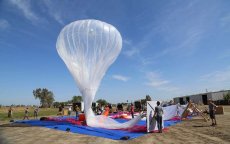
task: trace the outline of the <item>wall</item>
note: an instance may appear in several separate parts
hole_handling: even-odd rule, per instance
[[[221,91],[223,92],[218,92],[212,93],[211,98],[213,101],[219,100],[223,100],[223,95],[228,93],[228,91]]]
[[[202,94],[197,94],[199,95],[194,95],[190,96],[190,98],[194,104],[195,103],[198,104],[203,103],[202,96]]]
[[[193,100],[191,101],[197,104],[203,104],[202,94],[203,95],[207,95],[207,100],[210,99],[212,99],[214,101],[219,100],[223,100],[223,95],[228,93],[229,89],[228,91],[225,91],[211,92],[198,94],[187,96],[185,96],[177,97],[173,99],[175,104],[180,103],[180,98],[183,98],[184,101],[186,101],[186,97],[190,97],[190,100]]]

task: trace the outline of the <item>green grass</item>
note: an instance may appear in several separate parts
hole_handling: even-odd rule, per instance
[[[0,109],[0,121],[8,121],[12,119],[17,120],[23,119],[24,117],[24,112],[25,108],[14,108],[13,114],[13,118],[8,118],[8,108],[3,108],[5,107],[1,108]],[[38,117],[47,116],[56,116],[58,112],[58,108],[40,108],[39,110]],[[31,119],[35,118],[33,117],[34,113],[34,109],[33,108],[29,108],[29,118]]]

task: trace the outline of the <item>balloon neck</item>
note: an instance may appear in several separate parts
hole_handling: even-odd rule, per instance
[[[97,90],[98,89],[92,88],[85,88],[81,90],[81,92],[84,96],[84,94],[89,95],[95,95],[95,94]]]
[[[93,116],[94,116],[94,114],[91,107],[92,105],[92,103],[94,99],[96,91],[96,89],[92,89],[86,88],[81,91],[83,97],[84,107],[84,111],[86,118],[87,119]]]

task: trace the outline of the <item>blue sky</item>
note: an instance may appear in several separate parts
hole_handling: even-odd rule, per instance
[[[70,73],[56,51],[56,43],[57,37],[63,27],[73,21],[84,19],[95,19],[107,22],[116,27],[121,34],[123,39],[123,45],[121,53],[115,62],[109,69],[103,79],[96,95],[95,100],[102,98],[113,103],[131,101],[143,98],[148,94],[155,100],[168,100],[181,95],[186,95],[208,91],[213,91],[225,89],[230,89],[230,0],[194,0],[190,1],[180,0],[144,0],[140,1],[128,0],[63,0],[59,1],[51,0],[0,0],[0,104],[6,105],[15,104],[39,104],[39,101],[34,99],[32,91],[37,88],[47,88],[54,93],[56,101],[64,101],[69,100],[75,95],[81,95]]]

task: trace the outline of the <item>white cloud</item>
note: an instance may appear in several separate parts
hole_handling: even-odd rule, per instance
[[[113,75],[112,78],[117,80],[124,81],[125,82],[129,80],[129,77],[124,76],[120,75]]]
[[[226,70],[212,72],[208,74],[206,74],[202,76],[201,77],[201,81],[204,81],[213,83],[217,84],[218,83],[230,83],[230,69],[224,69]]]
[[[229,58],[230,56],[230,50],[229,49],[225,50],[221,51],[221,52],[218,58],[222,59]]]
[[[140,66],[145,66],[153,63],[153,58],[151,57],[144,56],[141,54],[141,50],[145,48],[147,43],[146,41],[139,42],[138,44],[134,46],[134,45],[131,40],[124,39],[123,42],[125,49],[122,54],[129,58],[134,58],[134,60],[136,60],[142,65]]]
[[[155,72],[149,72],[146,74],[146,78],[147,78],[149,82],[146,83],[146,85],[153,87],[159,87],[166,84],[171,83],[167,80],[164,80],[159,76],[160,75]]]
[[[123,52],[124,55],[130,57],[134,56],[138,54],[139,54],[139,49],[134,47],[132,48],[127,50]]]
[[[166,48],[161,52],[156,55],[155,54],[155,58],[169,54],[180,54],[180,56],[183,52],[183,56],[185,54],[189,54],[194,52],[192,51],[196,49],[196,46],[200,41],[203,37],[203,30],[201,29],[194,29],[196,28],[192,29],[192,28],[187,32],[189,33],[188,36],[185,36],[182,41],[176,44],[177,45],[173,45],[170,47]]]
[[[229,89],[230,87],[230,69],[229,67],[222,70],[219,70],[208,73],[196,78],[194,78],[193,83],[193,84],[188,85],[187,88],[184,88],[184,95],[190,93],[197,93],[206,92],[206,90],[211,91],[217,91],[225,89]],[[191,83],[193,82],[188,82]]]
[[[221,26],[225,27],[230,25],[230,13],[229,13],[220,19],[221,23]]]
[[[64,19],[63,21],[64,16],[62,15],[62,11],[60,11],[60,7],[58,8],[56,7],[57,5],[59,6],[60,4],[58,5],[57,2],[55,6],[54,4],[54,2],[50,0],[43,0],[43,2],[47,8],[48,10],[48,14],[53,18],[59,23],[63,25],[64,23]]]
[[[146,34],[141,41],[147,41],[148,43],[146,48],[152,48],[156,49],[157,53],[153,53],[154,60],[167,55],[180,56],[187,55],[191,55],[199,49],[199,45],[203,38],[210,34],[207,33],[215,26],[213,24],[218,16],[219,7],[218,2],[214,2],[211,6],[207,6],[205,2],[195,1],[189,2],[182,2],[179,6],[177,3],[179,2],[171,2],[165,5],[166,10],[161,12],[157,18],[150,24],[146,27]],[[159,44],[154,45],[150,42],[155,39],[160,39]]]
[[[0,29],[5,30],[3,29],[7,29],[10,25],[8,21],[4,19],[0,19]]]
[[[139,55],[139,51],[140,52],[138,48],[133,46],[133,44],[131,40],[125,39],[123,41],[123,47],[125,47],[125,49],[123,53],[124,55],[128,57],[132,57],[136,55]]]
[[[145,85],[155,88],[159,90],[166,91],[173,91],[175,92],[179,90],[180,89],[174,86],[170,85],[170,81],[168,80],[163,79],[158,73],[154,72],[148,72],[147,71],[146,76],[147,80],[149,81],[145,83]]]
[[[170,86],[161,86],[163,87],[158,87],[158,89],[162,91],[173,92],[176,94],[180,92],[181,92],[179,88],[178,87]]]
[[[132,43],[132,41],[127,39],[123,39],[123,43],[127,45],[131,45]]]
[[[25,17],[33,23],[35,23],[39,20],[40,20],[39,18],[32,9],[31,6],[31,1],[29,0],[9,0],[12,4],[16,6],[20,11],[21,9],[21,11]]]
[[[152,80],[146,84],[152,87],[160,87],[161,86],[169,83],[170,82],[166,80],[154,79],[156,80]]]

